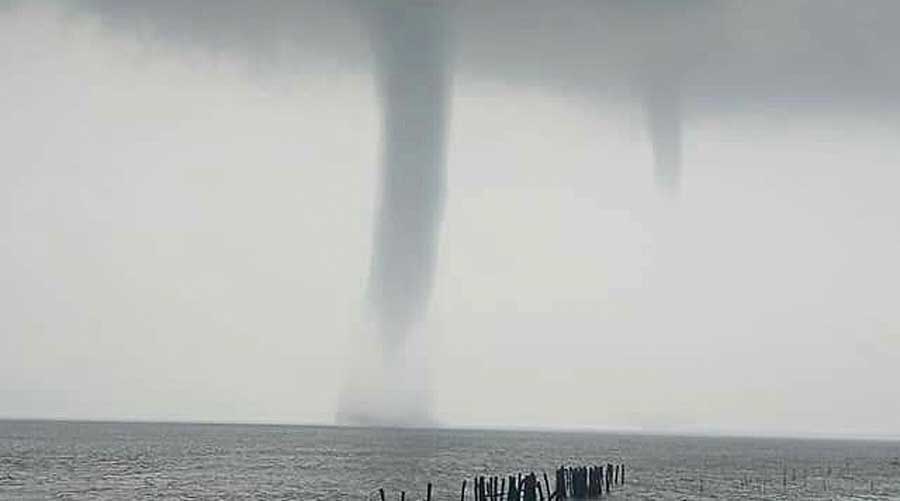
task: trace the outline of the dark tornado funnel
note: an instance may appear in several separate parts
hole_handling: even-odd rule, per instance
[[[372,28],[376,78],[382,118],[381,184],[367,297],[374,321],[367,335],[374,335],[375,347],[383,356],[369,356],[364,369],[352,375],[338,408],[337,421],[350,424],[379,425],[432,425],[430,388],[423,341],[412,335],[423,316],[431,293],[441,218],[445,195],[445,143],[449,87],[448,40],[448,12],[445,1],[389,1],[366,4],[368,20]]]
[[[432,287],[438,237],[445,194],[445,139],[447,126],[449,81],[448,47],[448,2],[434,1],[405,2],[389,0],[371,11],[375,52],[376,76],[383,123],[380,199],[376,225],[368,294],[386,354],[391,354],[405,342],[411,329],[420,318],[427,305]]]

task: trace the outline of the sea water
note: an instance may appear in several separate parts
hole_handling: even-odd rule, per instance
[[[427,482],[434,483],[434,499],[459,500],[462,481],[475,475],[547,472],[552,483],[554,469],[560,465],[595,465],[610,462],[628,465],[627,484],[613,492],[611,499],[900,499],[900,442],[874,441],[663,436],[578,432],[493,431],[440,429],[388,429],[263,425],[0,421],[0,500],[55,499],[376,499],[377,488],[384,488],[389,499],[398,499],[402,489],[409,499],[424,499]]]

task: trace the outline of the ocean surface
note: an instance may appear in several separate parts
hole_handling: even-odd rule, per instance
[[[618,462],[629,465],[628,481],[608,498],[617,499],[900,499],[900,442],[787,439],[686,437],[593,433],[456,430],[417,430],[249,425],[0,421],[0,500],[57,499],[376,499],[379,486],[387,491],[389,499],[398,499],[402,489],[410,500],[424,498],[427,482],[434,482],[434,500],[458,500],[462,480],[477,474],[508,474],[547,471],[552,481],[554,468],[561,464],[582,465]]]

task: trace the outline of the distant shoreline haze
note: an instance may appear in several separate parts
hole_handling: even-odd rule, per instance
[[[121,424],[223,426],[262,426],[316,428],[379,429],[391,430],[480,431],[552,433],[575,433],[675,437],[754,439],[836,440],[889,442],[900,441],[900,436],[884,435],[840,434],[776,431],[768,433],[756,433],[747,430],[672,428],[668,429],[614,428],[605,428],[584,426],[552,427],[521,425],[494,426],[490,425],[467,424],[397,425],[390,424],[365,426],[329,423],[266,421],[232,421],[113,419],[24,418],[0,416],[0,422],[36,423],[105,424]]]

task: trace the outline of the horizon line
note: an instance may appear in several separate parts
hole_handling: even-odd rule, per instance
[[[408,430],[462,431],[530,432],[537,433],[581,433],[619,435],[697,438],[777,439],[894,442],[900,442],[900,435],[887,434],[816,432],[766,431],[754,431],[743,429],[715,428],[700,430],[692,428],[636,428],[575,425],[544,426],[540,425],[501,425],[485,424],[435,423],[424,425],[399,424],[395,425],[356,425],[338,424],[333,422],[262,420],[230,420],[127,418],[80,418],[58,417],[17,417],[0,415],[0,422],[33,422],[87,424],[161,424],[243,426],[264,426],[321,428]]]

